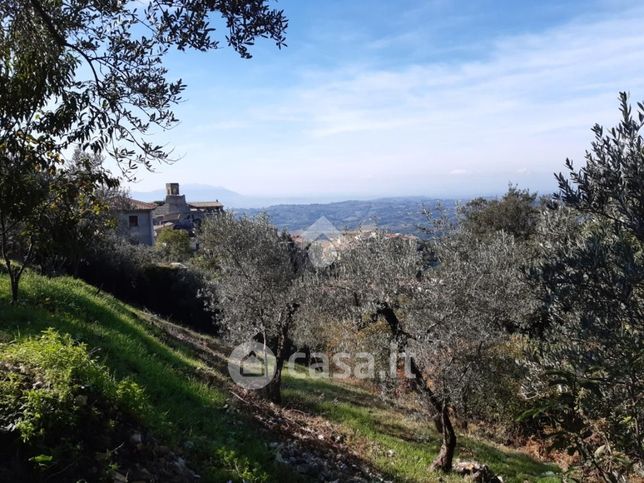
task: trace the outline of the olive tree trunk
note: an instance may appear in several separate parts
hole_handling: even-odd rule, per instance
[[[275,372],[274,376],[267,386],[263,389],[264,395],[268,400],[272,402],[277,404],[281,404],[281,377],[285,359],[284,355],[276,354],[276,365]]]
[[[438,414],[433,419],[436,429],[442,436],[442,442],[439,454],[432,465],[433,469],[445,472],[451,471],[457,440],[455,432],[449,414],[449,405],[443,400],[439,399],[436,395],[430,388],[421,370],[417,365],[412,357],[410,363],[410,369],[415,381],[416,391],[426,399]],[[388,324],[399,350],[405,348],[409,335],[404,331],[396,314],[392,307],[387,304],[381,304],[377,315],[382,315]]]
[[[281,327],[277,340],[275,353],[276,363],[274,377],[264,389],[264,394],[267,399],[276,404],[281,404],[281,380],[282,372],[288,353],[290,343],[289,332],[295,313],[299,306],[294,304],[288,306],[284,322]]]
[[[456,435],[449,416],[449,408],[445,403],[441,410],[442,434],[442,444],[438,455],[432,464],[432,468],[444,472],[448,472],[452,470],[453,459],[456,447]]]

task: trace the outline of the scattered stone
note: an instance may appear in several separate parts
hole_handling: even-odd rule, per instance
[[[349,466],[341,461],[336,461],[335,456],[346,457],[346,455],[321,453],[315,450],[305,449],[297,442],[291,441],[282,443],[273,442],[268,445],[275,450],[275,461],[289,466],[299,474],[306,477],[307,481],[318,481],[328,483],[339,481],[359,483],[363,481],[383,481],[377,475],[373,474],[370,469],[353,465]]]
[[[455,473],[459,474],[476,483],[503,483],[502,479],[494,474],[490,468],[486,465],[471,461],[467,462],[458,462],[455,464],[453,469]]]

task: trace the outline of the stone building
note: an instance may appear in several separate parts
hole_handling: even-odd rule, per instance
[[[149,245],[153,245],[155,236],[153,222],[153,211],[156,209],[157,205],[128,198],[119,198],[117,201],[118,218],[117,216],[118,224],[117,231],[134,243]]]
[[[218,201],[205,201],[187,202],[185,196],[180,194],[179,183],[166,183],[166,196],[165,201],[156,203],[156,207],[152,213],[154,226],[155,231],[165,227],[171,227],[175,229],[184,229],[193,235],[195,228],[198,228],[206,216],[212,215],[223,212],[223,204]]]
[[[114,202],[115,208],[118,214],[118,232],[134,243],[153,245],[157,231],[164,228],[181,229],[185,230],[192,236],[205,217],[223,212],[223,204],[218,201],[204,202],[187,202],[184,195],[180,194],[178,183],[167,183],[166,188],[166,200],[153,203],[148,203],[124,197],[119,197]]]

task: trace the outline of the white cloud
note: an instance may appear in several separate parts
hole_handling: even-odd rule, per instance
[[[464,171],[477,167],[481,170],[515,172],[527,164],[538,171],[553,170],[568,155],[579,155],[587,144],[589,129],[594,122],[613,122],[616,118],[616,98],[619,90],[629,89],[640,96],[644,95],[644,77],[640,68],[644,63],[644,11],[637,10],[611,19],[586,19],[536,35],[525,35],[499,40],[487,59],[466,63],[415,65],[399,70],[344,70],[317,73],[315,82],[307,82],[264,112],[265,119],[288,119],[302,126],[302,135],[315,145],[338,142],[346,152],[365,153],[364,159],[354,160],[365,168],[377,158],[398,156],[397,169],[408,169],[411,175],[420,168],[419,163],[430,166],[432,172],[461,172],[449,169],[451,162],[458,162]],[[379,145],[377,153],[371,148],[376,138]]]
[[[536,34],[499,38],[485,57],[478,60],[420,64],[381,70],[359,63],[330,70],[302,68],[299,85],[270,91],[260,90],[250,99],[263,101],[236,113],[236,121],[216,123],[203,131],[232,130],[242,127],[246,141],[227,133],[213,140],[213,147],[204,147],[203,157],[216,150],[219,158],[240,160],[240,169],[212,170],[222,185],[243,175],[247,191],[296,191],[300,193],[310,190],[383,193],[412,191],[432,194],[433,189],[451,176],[469,174],[468,181],[486,174],[502,190],[512,176],[539,174],[545,179],[549,172],[562,170],[565,157],[580,158],[591,140],[590,127],[596,122],[612,125],[617,119],[617,92],[630,89],[636,100],[644,99],[644,28],[644,9],[639,8],[606,17],[588,17]],[[526,176],[527,184],[538,177]]]

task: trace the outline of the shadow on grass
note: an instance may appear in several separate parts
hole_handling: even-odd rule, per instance
[[[314,414],[323,414],[328,419],[349,429],[348,434],[356,438],[354,444],[359,445],[359,439],[365,440],[369,458],[381,472],[396,481],[438,481],[439,477],[444,481],[462,481],[454,475],[438,475],[428,470],[440,447],[441,439],[434,429],[432,422],[422,417],[413,420],[408,414],[395,409],[367,391],[341,384],[331,380],[309,377],[301,367],[295,374],[287,374],[284,394],[287,403]],[[558,468],[535,460],[524,454],[507,449],[502,449],[459,434],[457,456],[464,460],[474,460],[489,465],[495,473],[503,476],[506,482],[538,481],[545,482],[562,481],[558,478],[545,476],[546,471],[558,472]]]
[[[95,289],[79,281],[68,278],[48,279],[27,273],[22,284],[22,302],[15,306],[8,305],[8,278],[0,276],[0,330],[6,334],[0,340],[37,335],[50,326],[62,333],[68,333],[78,341],[86,343],[96,356],[119,377],[130,377],[144,388],[154,409],[145,422],[158,436],[176,446],[191,446],[191,458],[195,458],[198,468],[206,480],[221,481],[244,479],[251,480],[255,477],[282,477],[287,474],[283,468],[275,466],[273,458],[259,429],[246,415],[227,412],[226,407],[227,393],[221,389],[204,384],[194,376],[201,363],[189,357],[187,352],[164,345],[138,319],[138,314],[108,295],[98,294]]]
[[[146,312],[141,312],[138,316],[145,324],[150,331],[154,333],[155,337],[166,345],[204,363],[211,371],[217,375],[220,380],[229,379],[227,374],[228,358],[226,354],[230,352],[230,348],[210,337],[187,328],[170,323],[153,314]],[[190,346],[190,350],[186,350],[186,346]]]
[[[541,477],[541,481],[560,481],[560,478],[547,478],[544,474],[548,472],[557,473],[559,469],[556,465],[543,463],[536,460],[525,454],[515,451],[505,449],[501,449],[474,439],[463,436],[460,439],[460,446],[457,455],[463,459],[474,459],[487,463],[497,474],[504,475],[512,475],[505,481],[513,481],[522,482],[526,480],[533,481]]]
[[[296,367],[295,372],[286,371],[283,382],[283,386],[286,391],[295,395],[299,398],[311,402],[322,399],[327,400],[335,400],[351,404],[352,405],[365,408],[385,408],[386,406],[382,400],[368,391],[341,381],[328,379],[323,377],[310,377],[307,369],[302,367]]]

